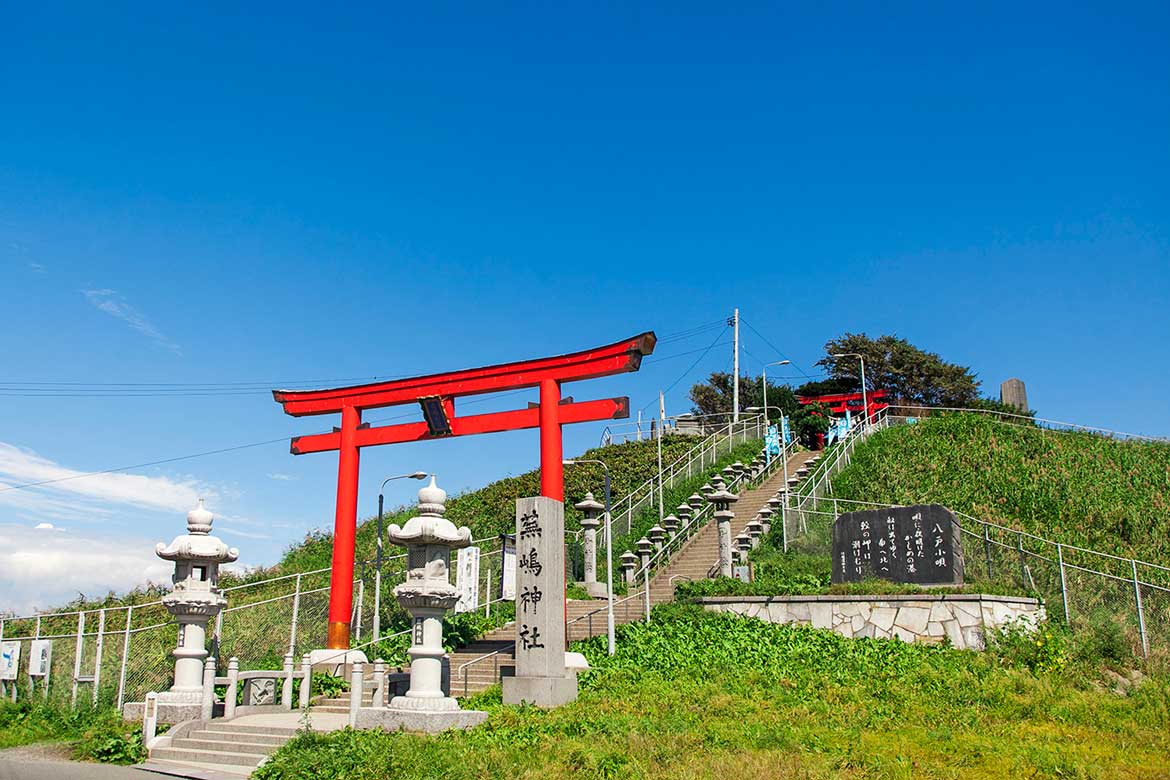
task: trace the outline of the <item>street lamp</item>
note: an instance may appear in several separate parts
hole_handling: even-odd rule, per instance
[[[778,431],[781,447],[781,454],[783,470],[785,471],[785,476],[787,476],[787,460],[786,443],[783,430],[783,421],[785,416],[782,408],[778,407],[766,407],[749,407],[748,411],[758,411],[763,410],[767,421],[767,411],[769,408],[781,411],[781,430]],[[768,455],[768,460],[769,466],[771,456],[770,452],[765,445],[765,450]]]
[[[868,421],[869,413],[867,397],[864,356],[859,353],[835,353],[831,356],[835,358],[854,357],[860,358],[860,380],[863,398],[864,425],[868,426]]]
[[[417,471],[412,473],[389,477],[383,481],[378,498],[377,527],[376,561],[374,605],[373,630],[375,642],[380,641],[380,605],[381,583],[383,552],[383,519],[384,493],[387,482],[407,478],[421,480],[430,476],[427,472]]]
[[[608,653],[611,657],[616,653],[614,611],[613,574],[611,512],[611,481],[609,468],[603,461],[595,459],[565,459],[562,465],[569,466],[586,463],[599,464],[604,470],[605,535],[606,539],[607,580],[607,627]]]
[[[776,361],[772,363],[765,364],[762,370],[763,388],[763,398],[765,422],[765,426],[767,429],[769,422],[767,412],[768,407],[767,396],[767,387],[766,368],[769,366],[789,365],[791,361],[785,358],[784,360]]]

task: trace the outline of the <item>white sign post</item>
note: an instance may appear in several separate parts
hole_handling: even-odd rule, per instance
[[[501,597],[506,600],[515,600],[516,594],[516,548],[515,537],[505,536],[502,547],[502,584]]]
[[[458,550],[457,555],[457,566],[456,587],[459,592],[460,597],[454,608],[455,613],[475,611],[479,606],[479,591],[480,549],[476,547],[466,547]]]

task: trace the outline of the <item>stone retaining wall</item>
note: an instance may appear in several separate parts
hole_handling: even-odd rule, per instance
[[[747,596],[703,597],[695,600],[709,610],[735,613],[775,623],[795,623],[830,629],[850,638],[899,638],[907,642],[939,643],[946,637],[955,648],[982,650],[984,646],[984,633],[987,628],[996,628],[1019,619],[1033,626],[1045,618],[1044,606],[1037,599],[979,594],[856,596],[817,595],[809,596]]]

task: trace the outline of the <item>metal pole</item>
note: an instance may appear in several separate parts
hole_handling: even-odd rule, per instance
[[[985,553],[988,577],[989,581],[993,579],[992,556],[992,550],[989,532],[989,526],[984,523],[984,535]]]
[[[651,605],[650,598],[650,587],[649,564],[646,564],[644,577],[645,581],[644,588],[644,594],[645,616],[646,622],[649,623],[650,619]]]
[[[129,654],[129,650],[132,616],[133,605],[129,605],[127,609],[126,621],[122,657],[119,675],[119,683],[117,699],[117,710],[121,713],[124,702],[125,685],[127,666]]]
[[[374,600],[373,633],[375,642],[380,640],[380,602],[383,554],[383,514],[384,496],[381,492],[378,497],[377,530],[376,555],[375,589]]]
[[[1022,534],[1017,531],[1017,547],[1019,558],[1021,574],[1021,581],[1022,587],[1027,588],[1028,582],[1026,567],[1025,555],[1022,543]]]
[[[611,500],[611,485],[608,467],[606,467],[604,478],[604,495],[606,518],[607,589],[607,628],[608,654],[612,657],[615,653],[615,629],[614,606],[613,579],[612,533]]]
[[[1058,543],[1057,548],[1059,573],[1064,616],[1067,625],[1070,619],[1067,590],[1066,577],[1063,559],[1062,544]]]
[[[485,606],[485,616],[490,618],[491,608],[491,573],[490,562],[486,570],[486,583],[485,587],[486,591]]]
[[[663,493],[664,489],[662,459],[662,429],[665,422],[664,405],[663,393],[660,390],[660,420],[658,428],[657,447],[657,463],[659,488],[658,493],[659,525],[664,520],[663,504]]]
[[[295,579],[295,589],[290,630],[289,645],[288,653],[294,653],[298,624],[302,579],[302,574],[298,573]]]
[[[864,423],[866,428],[868,428],[869,420],[869,412],[867,396],[864,356],[859,353],[861,376],[861,386],[863,398],[863,403]]]
[[[1136,604],[1139,622],[1139,628],[1142,644],[1143,656],[1148,658],[1148,640],[1144,618],[1143,604],[1137,570],[1136,560],[1131,559],[1131,563]]]
[[[736,308],[733,315],[733,325],[734,329],[733,346],[734,355],[733,360],[733,413],[732,422],[739,422],[739,321],[739,310]]]
[[[764,410],[764,421],[765,429],[766,431],[769,424],[767,394],[766,365],[762,369],[763,397]]]
[[[101,677],[101,666],[104,642],[104,634],[106,614],[106,610],[104,608],[99,611],[99,625],[96,639],[95,654],[95,668],[93,677],[92,702],[95,706],[97,703]]]
[[[76,638],[73,680],[71,694],[71,708],[76,707],[76,701],[78,685],[78,679],[81,673],[81,669],[85,618],[85,611],[79,611],[78,618],[77,636]]]

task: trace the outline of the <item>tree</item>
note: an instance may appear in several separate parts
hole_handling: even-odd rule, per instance
[[[732,412],[734,391],[732,384],[732,375],[727,372],[716,372],[711,374],[707,382],[695,384],[691,389],[689,396],[694,405],[692,411],[697,415],[728,415]],[[790,417],[799,406],[792,388],[786,385],[776,385],[769,381],[767,397],[769,417],[776,417],[778,408]],[[740,410],[764,406],[763,387],[762,377],[740,376]]]
[[[838,353],[859,353],[865,357],[867,388],[871,390],[886,390],[890,403],[932,406],[967,406],[978,398],[980,383],[968,367],[945,362],[935,353],[927,352],[894,335],[884,335],[874,340],[862,334],[847,333],[841,337],[830,341],[825,345],[826,355],[817,365],[825,367],[833,379],[850,380],[857,386],[860,364],[856,357],[832,357]]]

